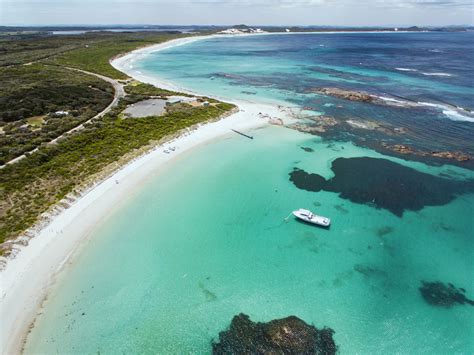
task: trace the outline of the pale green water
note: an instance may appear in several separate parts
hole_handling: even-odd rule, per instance
[[[474,253],[472,242],[473,223],[471,214],[474,196],[465,194],[446,206],[424,208],[421,212],[406,212],[401,219],[387,211],[352,203],[328,192],[312,193],[298,189],[287,179],[294,166],[329,177],[331,161],[337,157],[382,156],[369,150],[341,142],[331,146],[314,137],[283,128],[270,127],[252,132],[256,139],[252,141],[233,134],[182,156],[152,177],[130,201],[107,219],[78,257],[74,265],[57,283],[28,340],[25,353],[209,353],[212,339],[228,326],[233,316],[241,312],[249,314],[253,320],[264,321],[295,314],[309,323],[333,328],[341,353],[385,354],[392,353],[430,354],[472,353],[474,349],[474,307],[456,306],[450,309],[436,308],[425,303],[418,290],[421,280],[449,282],[466,289],[468,297],[474,294],[472,276]],[[284,219],[294,208],[307,207],[332,218],[333,224],[329,231]],[[429,173],[456,172],[473,177],[473,173],[452,167],[434,167],[387,158]],[[368,277],[356,271],[361,265],[372,270]],[[313,154],[303,151],[299,146],[314,148]]]

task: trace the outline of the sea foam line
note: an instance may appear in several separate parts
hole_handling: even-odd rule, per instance
[[[376,97],[384,101],[388,104],[399,106],[408,107],[427,107],[441,112],[447,117],[451,120],[455,121],[474,122],[474,114],[465,108],[452,105],[441,104],[428,102],[418,102],[393,98],[384,96],[378,96]]]
[[[427,76],[431,76],[448,77],[452,77],[453,75],[448,73],[438,72],[428,73],[430,72],[422,72],[423,75]]]
[[[454,76],[453,74],[441,72],[421,72],[417,69],[400,67],[398,67],[394,70],[405,72],[419,72],[423,75],[428,76],[450,77]]]
[[[418,102],[419,106],[431,107],[440,111],[446,116],[450,119],[454,121],[474,122],[474,114],[464,108],[456,106],[452,106],[427,102]]]
[[[400,68],[395,68],[395,70],[401,71],[412,72],[416,72],[419,70],[415,69],[409,68],[404,68],[398,67]]]

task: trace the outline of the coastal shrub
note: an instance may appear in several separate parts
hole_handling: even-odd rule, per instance
[[[114,90],[110,84],[94,76],[84,74],[60,67],[40,64],[34,64],[26,66],[18,66],[0,69],[0,126],[4,133],[0,138],[0,145],[3,149],[0,153],[0,159],[8,161],[36,147],[41,143],[55,138],[72,128],[94,116],[107,107],[113,98]],[[31,125],[27,119],[45,115],[44,122],[38,126]],[[75,113],[70,115],[53,115],[58,110]]]
[[[190,96],[185,94],[158,88],[150,84],[140,83],[133,83],[128,85],[124,88],[127,94],[139,95],[152,96],[169,96],[173,95]]]
[[[117,70],[110,65],[110,59],[119,55],[141,47],[164,42],[172,39],[187,36],[180,33],[169,33],[137,32],[135,33],[127,33],[105,34],[99,37],[97,35],[89,33],[84,35],[86,41],[84,45],[79,48],[64,52],[54,57],[49,59],[52,63],[76,68],[100,74],[116,79],[126,79],[127,75]]]

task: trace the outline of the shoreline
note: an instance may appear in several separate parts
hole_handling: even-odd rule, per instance
[[[253,129],[267,124],[267,117],[286,117],[286,113],[271,105],[239,101],[232,103],[237,103],[239,111],[216,121],[203,124],[188,130],[178,137],[159,145],[142,155],[133,159],[87,189],[76,198],[68,196],[40,218],[39,222],[23,234],[32,238],[19,237],[13,248],[17,250],[14,256],[7,259],[4,268],[0,272],[0,308],[2,316],[2,325],[0,354],[21,353],[23,345],[47,295],[58,274],[65,271],[66,267],[70,267],[71,259],[84,243],[88,241],[96,227],[100,225],[113,211],[116,206],[132,194],[150,174],[156,171],[175,158],[203,144],[232,133],[230,129]],[[133,58],[145,51],[157,51],[209,37],[205,36],[179,39],[138,49],[111,60],[116,66],[118,61]],[[144,77],[145,81],[161,88],[168,89],[174,85],[151,78]],[[162,150],[171,144],[177,150],[171,154],[165,154]],[[119,67],[119,70],[139,81],[143,80]],[[26,247],[19,244],[27,241]],[[179,88],[179,91],[190,92]]]

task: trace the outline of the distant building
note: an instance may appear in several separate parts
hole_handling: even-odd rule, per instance
[[[54,112],[54,115],[59,116],[65,116],[69,115],[69,112],[67,111],[63,111],[62,110]]]
[[[260,28],[244,28],[240,29],[234,28],[230,28],[219,32],[221,34],[239,34],[258,33],[266,33],[266,31],[265,31]]]
[[[231,28],[232,29],[227,29],[220,32],[218,33],[225,34],[241,34],[245,33],[237,29]]]
[[[291,30],[287,28],[286,31],[287,32],[291,32]]]

